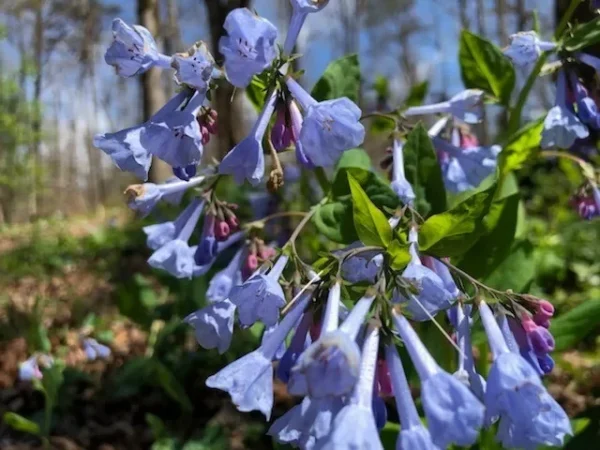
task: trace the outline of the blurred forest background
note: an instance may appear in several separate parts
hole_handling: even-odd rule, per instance
[[[112,38],[110,24],[114,16],[147,27],[167,54],[185,50],[198,39],[207,42],[214,54],[226,14],[235,7],[251,6],[278,26],[281,40],[292,11],[288,0],[1,0],[0,5],[0,415],[10,410],[39,424],[53,448],[76,449],[216,449],[273,448],[261,416],[238,413],[224,396],[203,386],[206,377],[255,346],[262,330],[251,329],[239,334],[231,351],[221,357],[214,351],[199,351],[180,319],[201,305],[208,278],[179,281],[147,268],[142,223],[127,211],[121,193],[133,180],[117,170],[91,142],[96,133],[121,129],[138,123],[158,109],[174,91],[171,74],[152,70],[140,78],[121,79],[104,63],[103,54]],[[446,100],[462,88],[457,59],[459,31],[465,27],[504,47],[510,34],[539,26],[542,36],[549,39],[565,2],[542,0],[333,0],[324,11],[310,16],[298,42],[303,84],[311,87],[332,60],[348,53],[358,53],[362,69],[361,108],[365,111],[393,109],[415,85],[426,91],[427,102]],[[582,180],[574,167],[562,160],[532,164],[519,174],[528,221],[520,233],[531,241],[524,265],[508,262],[505,274],[556,305],[559,315],[553,330],[558,342],[557,367],[548,380],[552,393],[578,422],[578,437],[567,444],[567,448],[597,449],[600,436],[600,355],[597,348],[600,326],[600,221],[583,224],[569,206],[569,197]],[[233,92],[223,84],[213,102],[219,113],[219,134],[204,153],[207,161],[226,152],[247,133],[257,113],[243,91]],[[38,350],[60,356],[68,365],[55,376],[54,396],[44,396],[16,378],[18,364]],[[41,448],[41,441],[23,426],[19,432],[5,421],[0,423],[0,449]],[[538,81],[526,112],[526,119],[539,117],[553,105],[552,80]],[[80,334],[91,334],[112,348],[110,360],[86,362],[78,341]],[[492,144],[504,121],[503,112],[490,107],[487,120],[475,130],[483,142]],[[365,145],[375,162],[385,153],[386,138],[373,127]],[[276,414],[284,412],[294,401],[278,386]],[[155,163],[151,179],[161,181],[171,174]],[[579,21],[591,17],[586,1],[577,15]],[[487,438],[477,448],[495,449]]]

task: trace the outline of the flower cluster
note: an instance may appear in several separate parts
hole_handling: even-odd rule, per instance
[[[207,386],[226,391],[239,411],[259,411],[269,420],[272,414],[274,377],[286,384],[289,393],[303,400],[272,423],[268,433],[277,441],[303,449],[382,449],[379,432],[388,419],[385,398],[394,396],[401,423],[397,449],[437,449],[474,444],[481,429],[497,424],[497,440],[507,446],[532,449],[540,445],[560,445],[572,429],[565,413],[544,388],[540,377],[552,370],[554,341],[548,329],[554,310],[549,302],[530,296],[492,290],[458,269],[442,252],[428,254],[427,237],[415,205],[421,193],[405,167],[407,117],[437,114],[444,116],[428,131],[437,161],[447,191],[456,194],[474,190],[497,172],[500,146],[482,146],[468,126],[483,121],[485,92],[469,88],[444,102],[407,108],[396,115],[391,154],[384,165],[391,168],[390,193],[395,212],[377,210],[376,232],[359,234],[311,265],[303,262],[296,249],[296,238],[321,205],[345,188],[337,178],[331,194],[303,217],[296,229],[284,238],[280,250],[270,243],[266,224],[286,214],[258,205],[270,194],[257,193],[253,222],[240,224],[236,205],[218,198],[215,186],[228,175],[238,184],[261,185],[265,179],[266,149],[273,165],[267,184],[271,191],[278,189],[294,167],[282,167],[278,154],[293,148],[299,168],[325,172],[365,139],[362,110],[347,97],[318,101],[286,71],[298,36],[307,16],[325,9],[329,0],[291,0],[293,12],[283,47],[277,48],[278,31],[272,23],[245,8],[235,9],[225,19],[226,36],[218,43],[224,59],[222,72],[202,42],[186,52],[168,56],[159,53],[151,36],[142,26],[129,26],[117,19],[113,25],[115,39],[105,57],[121,76],[135,76],[153,67],[172,68],[181,91],[142,125],[98,136],[94,142],[120,167],[146,180],[153,156],[171,165],[175,177],[161,184],[148,182],[127,187],[130,207],[147,217],[161,201],[179,206],[188,192],[185,209],[174,220],[146,226],[147,244],[153,251],[148,264],[182,279],[205,275],[221,255],[231,257],[209,282],[205,306],[184,317],[202,348],[228,351],[236,329],[262,324],[265,331],[259,347],[206,379]],[[246,88],[256,76],[265,83],[265,101],[249,134],[233,147],[218,164],[199,169],[203,147],[217,130],[218,113],[206,104],[214,78],[224,76],[235,87]],[[581,139],[596,120],[577,105],[576,77],[561,70],[558,111],[550,114],[542,142],[566,144],[568,132]],[[454,331],[454,339],[447,337],[458,353],[456,372],[448,374],[434,358],[417,333],[421,322],[434,321],[446,315]],[[531,34],[516,35],[506,53],[518,63],[534,62],[542,52],[556,48]],[[471,328],[482,323],[494,358],[487,380],[477,372],[471,342]],[[403,345],[421,382],[421,402],[427,425],[420,420],[398,350]],[[85,348],[90,358],[104,354],[95,342],[88,342]],[[587,202],[584,216],[597,215],[600,206]],[[403,264],[390,262],[392,240]],[[491,293],[498,301],[488,306],[484,299]],[[600,196],[597,189],[591,192],[596,202]],[[471,288],[458,281],[471,281]]]

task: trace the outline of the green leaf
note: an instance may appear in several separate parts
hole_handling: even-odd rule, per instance
[[[159,386],[186,411],[192,411],[193,407],[184,389],[175,376],[166,366],[156,359],[152,359],[155,376],[155,383]]]
[[[387,422],[383,429],[380,432],[380,436],[382,445],[385,450],[396,450],[396,444],[399,432],[400,432],[400,425],[396,423],[391,422]]]
[[[499,155],[499,160],[500,176],[505,176],[508,172],[518,170],[527,162],[534,157],[539,149],[541,138],[541,133],[543,129],[543,118],[528,124],[514,134]]]
[[[346,97],[358,104],[360,85],[360,68],[358,55],[352,54],[343,57],[334,61],[329,64],[324,73],[314,86],[311,95],[318,101],[323,101],[342,97]]]
[[[392,240],[393,236],[393,231],[385,216],[371,201],[361,186],[359,182],[348,172],[348,180],[351,191],[353,207],[353,215],[354,225],[360,240],[364,245],[371,246],[380,246],[386,248]]]
[[[405,168],[407,179],[412,185],[416,196],[416,204],[417,208],[422,215],[426,215],[430,213],[435,214],[445,211],[447,207],[446,198],[446,193],[440,167],[437,158],[435,150],[426,130],[420,122],[408,135],[404,147]]]
[[[52,410],[57,403],[58,399],[59,391],[64,381],[64,373],[65,365],[60,361],[56,359],[53,365],[43,371],[43,376],[41,383],[43,390],[45,394],[47,403],[46,407]]]
[[[527,240],[515,241],[504,259],[489,276],[484,279],[485,284],[493,288],[500,290],[504,290],[511,289],[516,292],[526,292],[535,275],[535,265],[533,255],[533,245]]]
[[[500,49],[489,41],[463,29],[460,36],[459,56],[462,79],[466,87],[480,89],[498,99],[501,104],[505,105],[509,104],[511,94],[515,84],[515,72],[512,63],[502,53]]]
[[[563,351],[576,345],[598,328],[600,321],[600,299],[588,300],[566,313],[559,316],[553,320],[550,329],[556,341],[556,351]]]
[[[446,212],[431,216],[424,222],[419,231],[419,249],[440,257],[460,257],[471,247],[485,231],[483,219],[489,212],[497,185],[494,183],[485,190],[475,193]]]
[[[261,111],[265,103],[266,90],[266,86],[263,80],[256,75],[252,79],[250,83],[246,88],[246,94],[251,103],[257,111]]]
[[[365,150],[359,148],[355,148],[346,151],[343,153],[336,167],[336,171],[334,175],[334,178],[341,169],[348,168],[355,168],[367,170],[371,170],[371,160],[369,156]]]
[[[319,205],[312,219],[319,232],[329,239],[335,242],[348,244],[359,239],[354,226],[353,221],[352,202],[348,199],[329,202],[323,205]]]
[[[566,38],[562,46],[566,51],[571,52],[577,51],[596,44],[600,41],[600,17],[596,17],[590,21],[578,25],[569,31],[569,37]]]
[[[426,80],[422,82],[412,86],[404,102],[404,107],[409,108],[407,107],[417,106],[422,104],[428,92],[429,84]]]
[[[408,250],[408,245],[400,242],[399,240],[395,239],[390,244],[387,248],[387,253],[390,258],[390,265],[392,269],[398,271],[404,269],[410,261],[410,254]]]
[[[11,412],[6,412],[3,416],[3,422],[10,427],[15,430],[39,436],[42,433],[38,424],[18,414]]]

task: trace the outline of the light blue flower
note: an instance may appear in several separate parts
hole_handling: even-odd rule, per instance
[[[281,255],[267,275],[260,273],[253,276],[241,285],[233,288],[230,294],[230,300],[238,307],[240,323],[244,326],[250,326],[259,320],[267,327],[275,325],[279,317],[279,310],[286,304],[283,290],[279,283],[279,279],[289,259],[287,255]]]
[[[178,278],[191,278],[195,267],[194,258],[194,251],[188,244],[189,239],[198,221],[204,207],[204,202],[199,199],[194,199],[193,203],[194,207],[186,221],[175,238],[168,242],[153,253],[147,261],[152,267],[166,271]]]
[[[85,353],[88,360],[92,361],[98,358],[104,359],[110,356],[111,352],[110,348],[100,343],[92,338],[87,338],[83,340],[83,348]]]
[[[483,424],[484,414],[484,407],[467,387],[453,376],[442,370],[432,357],[406,319],[394,312],[393,321],[396,329],[401,337],[421,380],[421,398],[433,442],[439,447],[445,449],[452,443],[463,446],[472,445],[476,440]]]
[[[239,411],[246,412],[256,410],[261,411],[269,421],[273,403],[273,371],[272,360],[281,344],[300,318],[311,299],[310,295],[304,295],[299,300],[295,307],[284,317],[275,330],[258,349],[233,362],[214,375],[210,376],[206,381],[207,386],[228,392]]]
[[[187,316],[183,321],[193,327],[195,331],[195,336],[199,345],[206,349],[218,348],[220,355],[227,351],[231,343],[234,322],[234,318],[236,307],[227,299],[219,301],[216,301],[201,309]]]
[[[342,263],[341,271],[343,279],[352,283],[366,282],[373,283],[383,264],[383,255],[379,252],[362,252],[344,259]],[[342,255],[350,251],[364,246],[359,240],[342,249],[334,251],[334,255]]]
[[[417,106],[406,109],[403,113],[406,116],[422,115],[442,113],[447,113],[464,122],[469,123],[478,123],[482,121],[484,109],[483,106],[484,95],[483,91],[475,89],[468,89],[457,94],[448,101],[429,105]]]
[[[412,205],[416,197],[413,188],[406,178],[404,167],[403,148],[403,144],[395,138],[393,144],[393,176],[391,185],[392,189],[404,204],[408,205]]]
[[[276,373],[278,378],[285,383],[289,381],[291,369],[296,363],[299,357],[305,349],[310,343],[307,338],[308,331],[312,323],[312,313],[308,310],[302,318],[287,349],[281,358],[278,365]]]
[[[501,423],[498,438],[506,445],[529,448],[534,448],[540,445],[562,446],[565,435],[572,434],[570,422],[566,414],[549,394],[544,387],[538,374],[533,367],[518,354],[511,352],[489,306],[481,300],[479,307],[481,318],[494,359],[488,378],[485,400],[487,421],[500,415]]]
[[[200,266],[206,265],[215,259],[218,252],[218,243],[215,234],[215,225],[216,219],[215,215],[211,213],[206,213],[204,220],[203,229],[198,246],[196,248],[194,256],[195,263]]]
[[[529,66],[537,61],[542,51],[548,51],[556,49],[556,43],[541,40],[535,31],[526,31],[513,34],[509,37],[510,43],[508,47],[504,50],[504,54],[511,59],[514,64],[518,66]]]
[[[201,41],[196,43],[185,53],[179,53],[174,55],[172,61],[172,65],[175,70],[174,80],[179,84],[184,84],[199,91],[204,92],[208,90],[214,67],[215,62],[205,43]]]
[[[34,355],[19,365],[19,369],[18,376],[20,380],[26,381],[30,381],[34,379],[42,379],[43,375],[39,367],[38,362],[38,355]]]
[[[438,137],[434,137],[433,142],[438,153],[442,155],[441,162],[442,173],[446,188],[451,192],[458,193],[478,187],[483,180],[495,172],[497,165],[497,158],[502,148],[496,144],[489,147],[480,146],[461,149]]]
[[[579,52],[579,53],[574,54],[575,57],[585,64],[593,68],[596,72],[600,72],[600,58],[597,57],[589,54]]]
[[[422,423],[418,414],[404,370],[398,353],[393,343],[386,346],[385,352],[387,364],[389,368],[393,391],[401,426],[396,445],[396,450],[439,450],[437,446],[433,443],[429,432]]]
[[[312,398],[320,398],[331,395],[338,396],[350,393],[356,384],[359,374],[360,350],[355,340],[373,301],[374,297],[369,294],[359,300],[341,326],[337,327],[338,322],[340,298],[339,289],[339,283],[335,283],[330,290],[323,319],[320,337],[304,351],[293,368],[288,385],[288,391],[293,395],[308,395]]]
[[[600,115],[595,100],[589,96],[586,88],[582,84],[575,73],[571,72],[569,76],[571,87],[575,92],[577,107],[577,116],[583,123],[595,130],[600,129]]]
[[[368,450],[383,449],[372,408],[372,399],[379,340],[379,328],[370,325],[363,345],[359,378],[347,403],[336,416],[330,434],[321,448],[325,450],[352,450],[357,449]]]
[[[567,104],[567,84],[566,75],[564,70],[560,70],[558,76],[556,98],[555,106],[549,111],[544,121],[544,128],[542,132],[541,147],[545,149],[548,148],[556,148],[565,149],[570,147],[578,139],[582,139],[588,137],[589,133],[588,129],[577,117],[572,111],[572,107]]]
[[[122,19],[117,18],[112,21],[113,41],[105,55],[105,59],[106,63],[115,67],[118,74],[124,77],[129,77],[142,74],[153,66],[170,67],[171,58],[158,52],[156,44],[153,38],[147,29],[139,25],[128,26]]]
[[[250,83],[252,76],[261,73],[270,66],[277,54],[275,43],[277,36],[277,28],[267,20],[258,16],[246,8],[237,8],[230,12],[225,19],[224,27],[227,32],[227,36],[222,37],[219,42],[219,49],[225,59],[224,65],[227,78],[235,87],[244,88]]]
[[[264,157],[262,143],[263,138],[271,116],[274,110],[277,98],[277,92],[273,91],[260,114],[252,130],[246,138],[239,143],[224,157],[219,166],[219,172],[225,174],[231,174],[236,182],[241,185],[246,178],[253,185],[260,183],[264,174]]]
[[[206,299],[210,302],[216,302],[221,301],[229,297],[230,292],[235,285],[241,284],[241,278],[238,274],[241,266],[244,252],[244,248],[240,248],[236,253],[232,259],[224,269],[214,275],[209,284],[206,294]]]
[[[274,333],[277,328],[278,324],[269,327],[265,327],[263,333],[261,342],[264,343],[269,339],[270,335]],[[274,361],[280,360],[286,352],[286,348],[285,341],[283,341],[278,348],[273,358]]]
[[[289,55],[292,51],[299,35],[301,29],[308,14],[320,11],[329,3],[329,0],[291,0],[293,11],[286,37],[283,49],[284,55]]]
[[[453,304],[456,299],[455,295],[447,290],[443,281],[434,271],[423,265],[417,251],[417,234],[416,230],[412,229],[409,234],[411,260],[406,268],[402,273],[402,277],[411,283],[418,292],[417,294],[407,293],[408,299],[397,290],[394,298],[394,302],[406,304],[406,310],[410,312],[411,316],[414,320],[423,321],[430,320],[433,316],[439,312],[447,309]]]
[[[361,110],[348,98],[342,98],[320,102],[316,102],[293,78],[287,78],[286,83],[291,93],[304,110],[304,119],[299,139],[303,152],[313,165],[320,167],[330,167],[335,165],[344,151],[358,146],[364,141],[365,129],[360,122]]]

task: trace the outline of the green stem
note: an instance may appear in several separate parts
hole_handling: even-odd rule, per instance
[[[543,67],[550,53],[551,52],[544,52],[540,57],[526,81],[525,84],[520,92],[516,103],[511,112],[508,127],[508,133],[509,137],[519,129],[521,121],[522,111],[533,87],[537,78]],[[560,38],[567,26],[573,14],[581,2],[583,0],[572,0],[567,10],[563,16],[556,30],[555,37],[556,41]]]

